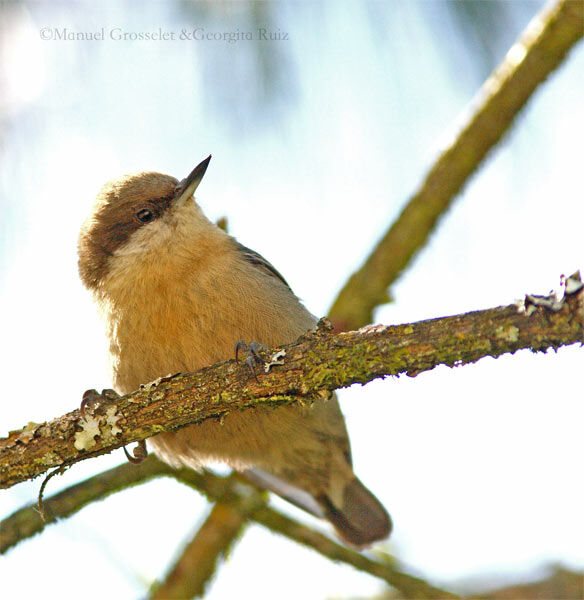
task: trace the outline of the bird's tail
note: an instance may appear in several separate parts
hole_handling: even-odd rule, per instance
[[[364,547],[389,536],[392,529],[392,522],[390,516],[379,501],[361,482],[357,477],[353,477],[345,486],[343,493],[341,506],[335,506],[329,498],[325,496],[318,499],[325,512],[325,516],[333,525],[342,539],[351,544],[358,547]]]
[[[324,494],[314,498],[308,493],[259,468],[254,468],[244,471],[245,475],[256,484],[271,490],[295,505],[318,517],[327,519],[335,528],[338,534],[345,542],[358,547],[364,547],[389,536],[392,528],[391,518],[381,503],[360,481],[357,477],[353,476],[345,486],[339,506],[335,505],[329,497]]]

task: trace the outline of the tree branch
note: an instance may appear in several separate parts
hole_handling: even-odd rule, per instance
[[[485,356],[496,357],[525,347],[537,351],[583,341],[584,305],[582,286],[578,279],[570,278],[570,291],[560,300],[527,296],[521,311],[514,305],[396,326],[374,326],[335,335],[325,331],[326,320],[321,320],[320,327],[272,355],[278,365],[258,378],[250,377],[247,367],[232,360],[222,362],[193,373],[168,376],[143,386],[139,390],[115,400],[106,399],[85,419],[78,409],[52,421],[41,424],[30,423],[23,429],[9,433],[9,437],[0,439],[0,487],[8,487],[41,474],[53,467],[62,467],[96,455],[107,453],[130,442],[145,439],[163,431],[172,430],[208,419],[220,420],[229,417],[230,411],[301,402],[309,402],[319,395],[354,384],[403,373],[413,375],[441,364],[453,366],[475,362]]]
[[[68,518],[93,502],[102,500],[111,495],[139,484],[145,483],[152,479],[173,473],[172,468],[153,457],[148,457],[144,462],[134,465],[129,463],[103,472],[88,479],[71,486],[44,501],[46,519],[45,521],[37,509],[36,504],[23,507],[4,519],[0,523],[0,554],[3,554],[21,541],[29,538],[43,531],[45,527],[62,519]]]
[[[162,475],[172,477],[204,494],[208,501],[247,506],[249,519],[285,537],[312,549],[331,560],[348,564],[363,572],[368,573],[385,581],[411,598],[456,598],[453,594],[430,585],[423,580],[409,575],[396,568],[392,562],[372,558],[338,544],[326,536],[311,529],[267,506],[257,505],[250,498],[259,498],[257,489],[241,477],[222,477],[207,471],[197,472],[187,468],[175,470],[151,456],[139,465],[123,464],[75,485],[48,499],[45,504],[55,520],[70,516],[91,502],[103,499],[103,497]],[[0,523],[0,554],[21,541],[38,533],[47,526],[33,506],[18,510]]]
[[[373,321],[373,311],[375,307],[390,300],[387,289],[398,277],[414,256],[426,243],[439,220],[472,173],[500,139],[538,86],[562,61],[568,52],[584,33],[584,3],[572,0],[560,0],[545,7],[537,14],[497,68],[483,85],[453,141],[442,152],[399,216],[382,238],[361,267],[348,280],[330,309],[329,316],[337,330],[356,329]]]
[[[216,502],[208,516],[193,538],[184,549],[162,584],[155,586],[150,596],[151,600],[164,600],[202,597],[208,584],[216,569],[220,557],[227,554],[232,545],[242,534],[249,517],[257,508],[266,504],[267,494],[258,492],[235,498],[231,503]]]

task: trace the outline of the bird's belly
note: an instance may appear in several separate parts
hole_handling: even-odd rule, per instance
[[[290,464],[290,451],[304,455],[303,461],[312,456],[315,461],[320,461],[323,449],[322,445],[315,440],[310,417],[310,408],[303,408],[295,405],[256,410],[252,408],[241,411],[235,411],[225,416],[221,421],[209,420],[182,429],[178,431],[160,434],[150,439],[148,443],[159,457],[174,466],[185,465],[196,468],[219,460],[239,470],[254,466],[264,467],[275,473]]]
[[[156,303],[136,301],[134,308],[111,318],[109,334],[114,386],[119,393],[128,393],[159,377],[178,372],[190,372],[234,357],[236,341],[241,340],[260,342],[270,347],[292,342],[314,326],[315,319],[299,302],[294,303],[292,315],[266,296],[263,301],[248,302],[247,310],[242,309],[242,300],[229,293],[203,297],[178,289],[172,294],[159,294],[154,297],[164,299]]]
[[[155,297],[168,299],[155,305],[142,303],[110,320],[112,326],[109,333],[114,387],[119,393],[128,393],[159,377],[179,372],[190,372],[233,357],[238,339],[260,342],[271,347],[292,342],[314,325],[315,318],[297,301],[284,312],[284,306],[266,296],[258,295],[254,304],[248,300],[247,310],[242,310],[243,299],[234,292],[215,297],[198,298],[177,289],[171,297],[158,293]],[[313,454],[316,461],[324,449],[313,429],[327,429],[326,419],[315,428],[314,411],[297,405],[269,409],[251,409],[231,413],[221,422],[210,420],[170,433],[160,434],[149,441],[154,451],[164,460],[172,464],[186,464],[193,467],[217,460],[224,461],[236,468],[266,463],[273,472],[276,465],[290,460],[291,449],[302,454]],[[338,408],[335,400],[328,409],[337,416]]]

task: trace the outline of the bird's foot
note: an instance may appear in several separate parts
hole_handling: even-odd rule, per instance
[[[147,449],[145,440],[141,440],[133,450],[131,456],[125,446],[122,447],[126,456],[127,460],[133,464],[138,464],[144,461],[148,455],[148,451]]]
[[[87,413],[93,414],[100,403],[106,400],[115,400],[121,397],[114,389],[103,389],[101,394],[94,389],[89,389],[83,395],[80,407],[80,411],[82,419],[87,420]],[[131,456],[125,446],[123,446],[124,453],[129,461],[134,464],[140,463],[147,457],[148,453],[145,440],[141,440],[133,450]]]
[[[120,398],[120,395],[112,389],[103,389],[101,394],[94,389],[89,389],[83,395],[80,407],[80,411],[82,419],[87,419],[87,413],[88,411],[91,415],[103,400],[115,400]]]
[[[259,352],[267,350],[266,346],[256,341],[251,341],[248,345],[242,338],[235,343],[235,360],[238,361],[238,356],[240,351],[245,354],[246,363],[257,382],[257,379],[256,366],[263,365],[265,361]]]

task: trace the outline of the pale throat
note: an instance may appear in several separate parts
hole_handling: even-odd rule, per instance
[[[131,308],[137,304],[150,305],[154,302],[169,302],[168,294],[175,296],[183,286],[192,287],[193,277],[199,272],[204,272],[210,256],[217,257],[225,246],[227,236],[205,219],[200,218],[191,207],[181,207],[180,211],[136,231],[124,246],[115,251],[114,255],[109,258],[109,269],[97,291],[97,301],[113,304],[117,309]]]

